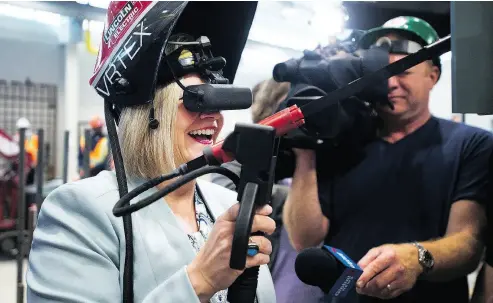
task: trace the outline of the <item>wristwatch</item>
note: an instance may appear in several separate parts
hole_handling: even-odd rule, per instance
[[[418,250],[418,260],[420,264],[423,268],[424,269],[424,273],[431,271],[434,265],[434,259],[431,253],[425,248],[417,242],[412,243]]]

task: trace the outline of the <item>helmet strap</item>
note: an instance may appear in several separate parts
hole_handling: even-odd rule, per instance
[[[159,124],[159,120],[155,119],[154,101],[156,90],[156,86],[158,78],[159,69],[161,64],[161,61],[165,52],[165,48],[167,43],[167,39],[163,39],[163,42],[158,56],[154,73],[152,86],[150,90],[150,93],[149,100],[151,104],[151,107],[149,115],[149,128],[154,130],[158,128]]]

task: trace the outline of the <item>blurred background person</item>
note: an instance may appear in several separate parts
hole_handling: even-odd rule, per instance
[[[38,160],[38,136],[32,130],[32,126],[29,120],[24,117],[17,119],[16,126],[17,131],[13,137],[15,141],[19,143],[19,129],[25,129],[25,137],[24,146],[27,157],[26,168],[27,173],[26,178],[26,185],[34,184],[35,172]]]
[[[111,165],[108,139],[103,132],[104,122],[99,116],[93,116],[89,122],[91,129],[91,137],[89,157],[89,168],[90,170],[89,177],[96,176],[100,172],[104,170],[111,170]],[[83,134],[80,138],[80,145],[78,159],[79,173],[82,178],[85,174],[84,170],[84,160],[85,138]]]

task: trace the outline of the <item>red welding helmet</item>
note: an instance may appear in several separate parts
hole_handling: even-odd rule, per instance
[[[192,72],[199,72],[203,75],[215,74],[216,79],[225,79],[226,83],[232,83],[241,57],[256,10],[257,2],[216,2],[198,1],[194,2],[180,1],[130,1],[126,2],[114,1],[109,6],[96,65],[90,83],[105,100],[119,107],[145,104],[151,102],[155,89],[172,81],[176,78]],[[183,33],[193,37],[195,43],[190,43],[190,47],[184,46],[172,54],[163,53],[163,45],[172,42],[169,38],[178,33]],[[218,58],[212,56],[211,44],[215,54]],[[205,68],[202,63],[207,61]],[[221,57],[223,60],[213,60]]]

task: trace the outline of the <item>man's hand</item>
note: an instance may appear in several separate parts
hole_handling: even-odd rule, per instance
[[[359,294],[385,299],[394,298],[411,289],[415,284],[423,269],[418,260],[418,251],[416,247],[411,244],[401,244],[397,245],[384,245],[371,249],[357,264],[363,269],[363,273],[358,280],[356,289]]]

